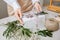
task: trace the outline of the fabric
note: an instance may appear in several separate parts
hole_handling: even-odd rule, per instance
[[[32,10],[33,7],[32,0],[18,0],[16,1],[20,4],[22,13],[24,13]]]
[[[8,5],[12,6],[14,10],[17,10],[17,8],[21,8],[20,7],[17,1],[18,0],[4,0]]]
[[[39,0],[32,0],[33,5],[35,2],[39,2]]]
[[[16,9],[21,7],[20,6],[17,1],[18,0],[4,0],[6,3],[12,6],[14,10],[18,10]],[[32,0],[33,5],[36,1],[40,1],[38,0]]]

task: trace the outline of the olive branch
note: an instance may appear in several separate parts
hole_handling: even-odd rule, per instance
[[[18,30],[20,30],[23,36],[32,37],[30,36],[34,33],[28,29],[23,27],[24,26],[18,25],[16,25],[20,23],[19,22],[18,20],[10,22],[9,22],[6,24],[4,24],[8,26],[8,28],[4,31],[3,36],[6,36],[6,38],[10,37],[10,38],[14,36],[15,35],[11,35],[17,32],[19,33]],[[45,37],[47,36],[52,37],[52,31],[44,30],[40,30],[36,32],[33,34],[37,34]]]

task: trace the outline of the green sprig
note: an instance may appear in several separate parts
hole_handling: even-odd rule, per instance
[[[44,15],[49,13],[43,11],[39,14]]]
[[[3,36],[6,36],[6,38],[11,37],[9,38],[14,37],[10,35],[17,33],[15,32],[18,32],[18,30],[20,30],[23,36],[31,37],[31,36],[33,33],[33,32],[28,29],[23,27],[24,26],[18,25],[16,25],[20,23],[19,22],[18,20],[10,22],[9,22],[6,24],[4,24],[8,26],[8,28],[4,31]],[[41,30],[34,33],[37,34],[45,37],[47,36],[52,37],[52,31],[45,30]]]
[[[52,31],[45,30],[41,30],[37,32],[35,32],[35,33],[42,36],[46,37],[47,36],[52,37]]]
[[[22,34],[27,36],[30,37],[32,32],[28,29],[23,27],[24,26],[18,25],[20,26],[16,25],[20,23],[19,22],[17,19],[17,21],[9,22],[6,24],[4,24],[8,26],[8,28],[4,31],[3,36],[6,36],[6,38],[9,37],[16,32],[18,32],[16,31],[20,29],[21,30],[22,28]],[[12,34],[11,35],[11,33],[12,33]]]

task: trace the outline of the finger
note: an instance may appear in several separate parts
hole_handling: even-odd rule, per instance
[[[22,15],[20,8],[18,11],[20,19],[20,23],[23,24]]]
[[[23,20],[18,16],[18,12],[15,12],[15,17],[19,20],[20,24],[23,24]]]
[[[42,11],[42,9],[40,5],[38,3],[38,10],[41,11]]]
[[[38,6],[39,5],[35,4],[36,11],[39,12],[38,7]]]
[[[20,9],[19,8],[18,12],[20,16],[21,19],[22,17],[22,13]]]

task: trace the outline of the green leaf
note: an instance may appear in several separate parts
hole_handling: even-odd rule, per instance
[[[28,29],[23,27],[24,26],[18,25],[20,26],[16,25],[20,22],[18,20],[10,22],[9,22],[6,24],[4,24],[8,26],[8,28],[4,31],[3,36],[6,36],[6,38],[10,37],[11,39],[11,35],[15,33],[19,30],[22,32],[23,36],[26,36],[31,37],[31,35],[33,32]],[[47,36],[52,37],[52,31],[44,30],[40,30],[34,33],[45,37]],[[42,11],[42,13],[43,13],[43,12]]]
[[[29,37],[31,37],[30,33],[26,32],[26,35]]]
[[[42,11],[40,14],[42,15],[47,14],[49,13]]]
[[[22,30],[22,34],[24,35],[24,30]]]
[[[52,37],[52,31],[44,30],[41,31],[41,30],[37,32],[37,34],[45,37],[47,36]]]

